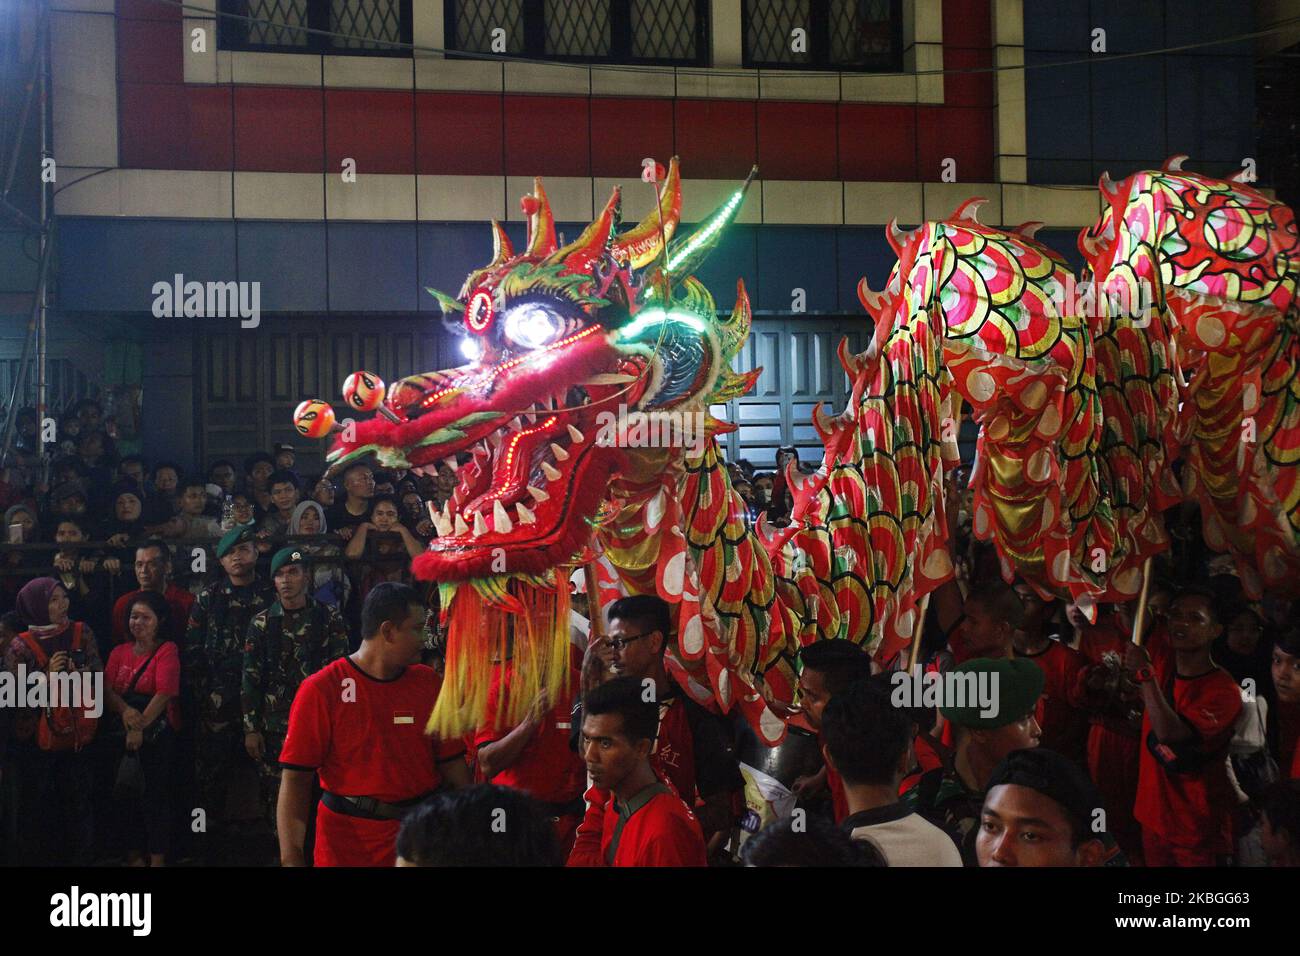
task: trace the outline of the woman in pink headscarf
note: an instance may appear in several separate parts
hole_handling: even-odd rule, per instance
[[[91,864],[93,848],[92,777],[91,750],[46,751],[39,748],[35,733],[39,709],[21,710],[15,721],[14,766],[18,779],[18,860],[23,865]],[[51,672],[103,673],[103,665],[93,632],[84,624],[68,618],[69,599],[65,589],[55,578],[41,577],[26,583],[17,596],[16,610],[26,629],[11,642],[4,655],[5,668],[14,673]],[[102,707],[102,701],[96,700],[87,709]],[[95,683],[96,693],[102,692],[102,681]]]

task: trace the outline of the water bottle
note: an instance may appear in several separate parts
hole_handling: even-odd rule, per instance
[[[227,531],[234,527],[235,523],[233,500],[232,494],[225,494],[223,503],[221,525],[223,531]]]

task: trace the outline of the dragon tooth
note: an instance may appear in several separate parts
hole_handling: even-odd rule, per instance
[[[562,462],[568,460],[570,456],[562,447],[555,443],[551,443],[550,448],[557,461]]]
[[[469,527],[460,513],[455,514],[454,531],[454,535],[463,535],[469,532]]]
[[[600,373],[590,377],[581,384],[588,385],[607,385],[626,384],[636,380],[636,376],[628,374],[618,373]]]
[[[499,448],[503,440],[500,431],[494,431],[488,436],[487,441],[490,449],[495,449]]]
[[[528,485],[526,490],[537,503],[541,503],[549,500],[549,494],[543,490],[534,486]]]
[[[508,516],[500,500],[496,499],[493,505],[493,529],[495,533],[501,534],[508,533],[513,530],[513,525]]]
[[[439,536],[449,536],[452,530],[450,522],[443,518],[441,514],[435,514],[432,520]]]
[[[541,462],[541,470],[548,480],[553,481],[557,480],[561,478],[561,473],[547,462]]]
[[[572,441],[576,444],[582,443],[584,440],[583,434],[575,427],[571,424],[567,425],[567,429]]]
[[[534,524],[536,519],[534,513],[527,508],[521,502],[516,504],[516,509],[519,520],[521,524],[528,525]]]
[[[485,520],[481,512],[476,511],[474,515],[473,526],[474,537],[478,537],[488,532],[488,529]]]

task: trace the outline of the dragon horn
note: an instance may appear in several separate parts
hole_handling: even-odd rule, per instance
[[[890,220],[887,229],[887,238],[896,255],[901,258],[903,250],[911,239],[919,233],[921,227],[906,232],[901,230],[895,217]]]
[[[738,216],[748,189],[757,175],[757,166],[754,166],[743,183],[725,202],[706,217],[688,237],[677,237],[669,244],[666,271],[670,277],[689,275],[702,264],[717,246],[724,230]]]
[[[1238,183],[1244,184],[1248,183],[1249,169],[1243,168],[1227,179],[1228,181]]]
[[[860,302],[877,324],[887,319],[886,310],[888,298],[884,292],[876,292],[870,288],[865,277],[862,277],[857,285],[857,294]]]
[[[988,202],[987,198],[981,197],[973,197],[962,203],[949,218],[949,221],[967,221],[979,224],[977,214],[980,207]]]
[[[570,273],[583,273],[589,271],[591,265],[605,252],[610,235],[616,224],[621,204],[621,187],[615,186],[607,203],[598,216],[591,222],[577,239],[556,252],[549,257],[551,261],[563,261]]]
[[[554,252],[557,247],[554,217],[540,177],[534,179],[534,192],[520,203],[529,214],[527,255],[539,258],[545,258]]]
[[[1015,227],[1012,232],[1024,238],[1032,240],[1036,239],[1036,234],[1044,225],[1044,221],[1027,221]]]
[[[1103,171],[1099,181],[1099,187],[1108,198],[1117,198],[1119,193],[1119,187],[1111,179],[1108,171]]]
[[[494,255],[487,268],[493,268],[505,262],[514,256],[514,250],[511,241],[499,221],[493,219],[491,223],[493,233]]]
[[[456,298],[452,296],[427,286],[425,290],[438,301],[443,313],[462,312],[465,310],[465,305]]]
[[[662,233],[664,240],[672,240],[680,219],[682,197],[678,158],[674,156],[671,160],[655,209],[636,226],[616,238],[612,245],[613,256],[619,263],[628,263],[634,268],[642,268],[652,262],[660,253],[662,246],[660,238],[660,215],[663,214]]]
[[[1183,168],[1183,164],[1189,157],[1185,154],[1175,154],[1166,159],[1161,168],[1161,172],[1180,172]]]
[[[738,280],[736,302],[730,318],[720,323],[720,342],[722,353],[728,360],[738,353],[749,333],[752,322],[752,312],[749,298],[743,280]]]

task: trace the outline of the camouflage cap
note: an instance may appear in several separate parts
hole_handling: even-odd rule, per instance
[[[271,561],[270,570],[272,575],[287,565],[295,563],[302,564],[306,563],[306,553],[299,547],[284,547],[276,552]]]
[[[220,559],[236,546],[245,542],[254,541],[256,536],[254,526],[250,523],[233,527],[222,536],[216,547],[216,556]]]
[[[939,708],[944,717],[957,725],[972,729],[995,729],[1017,722],[1034,711],[1045,687],[1045,676],[1042,670],[1031,661],[1022,658],[1006,659],[975,658],[962,663],[946,676],[953,681],[953,687],[962,682],[976,694],[967,694],[962,706],[953,706],[952,695],[945,693],[943,706]],[[986,688],[989,692],[989,698],[971,700],[972,696],[979,698]]]

